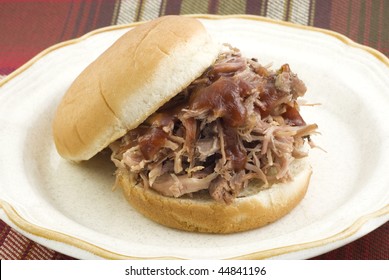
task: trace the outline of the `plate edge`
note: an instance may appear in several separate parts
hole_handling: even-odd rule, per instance
[[[174,257],[158,257],[144,258],[124,255],[115,253],[88,242],[66,234],[41,227],[33,224],[29,222],[20,215],[12,205],[0,199],[0,206],[11,221],[20,228],[34,235],[48,239],[65,243],[87,251],[108,259],[181,259]],[[389,204],[382,208],[369,214],[360,217],[349,227],[339,233],[324,239],[311,242],[282,247],[243,255],[230,258],[233,259],[262,259],[321,246],[333,242],[345,239],[353,235],[368,221],[389,213]],[[202,19],[218,20],[229,19],[242,19],[260,21],[304,30],[308,30],[322,33],[335,38],[339,40],[346,45],[364,50],[389,67],[389,58],[382,53],[375,49],[358,43],[343,35],[337,32],[310,26],[306,26],[293,23],[252,15],[221,15],[199,14],[186,15],[187,16]],[[82,41],[94,35],[101,33],[135,27],[144,22],[134,22],[129,24],[109,26],[97,29],[89,32],[80,37],[56,44],[42,51],[6,77],[6,78],[0,81],[0,88],[33,65],[37,61],[53,51]]]
[[[0,200],[0,208],[2,208],[11,222],[21,229],[31,234],[47,239],[64,243],[89,252],[106,259],[123,259],[154,260],[159,259],[174,260],[172,259],[183,260],[184,258],[170,256],[148,257],[140,257],[125,255],[113,252],[96,245],[67,234],[45,228],[31,223],[24,219],[16,210],[13,206],[4,200]],[[286,254],[318,247],[338,241],[344,240],[356,234],[362,227],[366,223],[376,218],[382,217],[389,214],[389,204],[382,208],[373,212],[360,217],[352,224],[341,232],[323,239],[313,241],[309,242],[282,247],[235,256],[227,259],[234,260],[253,260],[273,258],[282,255]]]

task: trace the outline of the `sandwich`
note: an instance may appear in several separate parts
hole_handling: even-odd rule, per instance
[[[271,66],[264,66],[255,58],[246,58],[236,47],[214,41],[200,21],[194,18],[178,16],[166,16],[139,25],[124,34],[84,70],[71,85],[59,104],[53,120],[53,137],[58,153],[67,160],[78,162],[88,160],[100,152],[110,150],[112,163],[117,166],[115,186],[122,189],[124,195],[132,206],[146,217],[164,226],[192,232],[225,233],[240,232],[260,227],[280,219],[298,205],[306,193],[312,172],[308,157],[312,134],[317,130],[317,124],[307,124],[300,113],[299,98],[305,95],[306,87],[287,63],[273,70]]]

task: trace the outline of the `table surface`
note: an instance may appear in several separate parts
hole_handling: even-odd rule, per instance
[[[340,33],[359,43],[372,47],[389,57],[389,0],[374,0],[368,1],[348,0],[344,1],[332,0],[281,0],[277,1],[255,0],[241,0],[237,1],[227,0],[192,1],[186,0],[146,0],[78,1],[60,0],[62,1],[0,1],[0,78],[10,74],[40,52],[50,46],[63,41],[78,37],[92,30],[106,26],[148,20],[161,16],[171,14],[252,14],[309,26],[313,26],[332,30]],[[363,237],[347,245],[322,255],[313,259],[389,259],[389,222]],[[58,259],[65,260],[73,258],[54,251],[26,238],[0,220],[0,259]]]

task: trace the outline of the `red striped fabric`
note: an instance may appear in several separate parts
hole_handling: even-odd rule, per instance
[[[54,260],[73,260],[74,258],[54,251],[36,243],[19,234],[10,227],[0,220],[0,260],[12,260],[17,259],[21,260],[34,259],[45,260],[49,259]],[[368,235],[341,248],[313,258],[315,260],[353,259],[366,260],[370,260],[389,259],[389,246],[387,238],[389,235],[389,223],[387,223]],[[376,250],[371,250],[371,248],[380,248]]]
[[[115,1],[66,1],[45,1],[41,2],[11,1],[2,1],[0,4],[0,29],[2,30],[0,40],[0,75],[5,75],[10,73],[44,49],[59,42],[78,37],[94,29],[106,26],[111,25],[114,13]]]
[[[315,260],[334,260],[341,259],[348,260],[346,259],[363,260],[389,260],[389,242],[388,238],[389,234],[389,223],[387,223],[382,226],[368,235],[351,243],[346,245],[341,248],[313,258]]]
[[[279,19],[293,21],[293,8],[301,1],[308,5],[307,25],[330,29],[345,35],[358,42],[375,48],[387,55],[389,54],[389,21],[384,19],[389,18],[389,1],[384,0],[368,1],[348,0],[344,1],[308,0],[284,0],[284,5],[275,7],[269,5],[270,1],[262,0],[229,1],[225,0],[209,0],[205,8],[196,1],[172,0],[160,0],[152,8],[157,12],[151,13],[151,8],[146,6],[144,1],[132,1],[133,4],[126,4],[122,1],[117,0],[105,1],[101,0],[95,1],[88,0],[78,1],[60,0],[62,1],[42,1],[38,2],[12,1],[2,1],[0,12],[0,27],[1,31],[0,46],[0,55],[1,61],[0,75],[6,75],[13,71],[42,50],[56,43],[80,36],[94,29],[117,23],[120,9],[126,5],[133,5],[135,12],[135,17],[128,16],[126,22],[170,14],[197,13],[224,14],[229,11],[265,16],[274,17],[272,12],[275,8],[280,11]],[[296,18],[303,22],[304,13],[300,13]],[[227,4],[234,5],[229,9],[223,8]]]
[[[30,240],[17,232],[0,220],[0,260],[13,260],[17,259],[22,260],[49,260],[47,259],[56,260],[62,260],[73,259],[73,258],[54,251],[43,246],[37,243]]]

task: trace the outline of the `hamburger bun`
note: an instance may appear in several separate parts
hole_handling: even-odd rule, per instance
[[[66,93],[58,107],[53,122],[53,134],[56,147],[60,155],[67,159],[75,161],[88,160],[115,140],[123,136],[128,131],[136,127],[165,103],[187,86],[215,61],[219,53],[220,46],[213,42],[202,24],[197,20],[189,17],[167,16],[140,25],[127,32],[85,69],[75,80]]]
[[[119,174],[117,184],[122,187],[124,195],[129,203],[138,211],[148,218],[162,225],[177,229],[194,232],[215,233],[232,233],[250,230],[264,226],[277,220],[289,213],[302,200],[306,193],[312,172],[308,159],[304,158],[299,160],[294,160],[290,169],[293,179],[291,182],[283,183],[278,183],[268,186],[264,190],[262,185],[253,181],[241,196],[235,199],[233,203],[228,205],[214,200],[206,193],[202,194],[196,194],[192,197],[178,198],[163,196],[153,190],[131,185],[125,174]]]
[[[71,161],[80,161],[89,159],[108,146],[113,150],[112,159],[118,167],[116,175],[116,185],[120,186],[128,202],[143,215],[156,222],[169,227],[189,231],[213,233],[229,233],[243,231],[260,227],[277,220],[291,211],[302,199],[306,192],[312,171],[307,158],[292,161],[288,173],[291,180],[263,185],[258,178],[249,182],[246,188],[230,201],[219,202],[204,188],[182,195],[166,196],[148,186],[148,182],[142,187],[140,181],[135,184],[129,167],[123,164],[124,156],[115,159],[115,146],[133,132],[147,119],[176,95],[185,91],[194,80],[203,78],[202,74],[220,58],[223,47],[212,41],[202,24],[196,19],[178,16],[167,16],[142,24],[127,32],[85,69],[76,79],[66,93],[58,107],[53,123],[53,134],[56,147],[61,156]],[[156,130],[165,136],[165,132],[158,126]],[[248,168],[244,158],[242,169]],[[212,170],[220,179],[222,174]],[[144,156],[150,162],[155,159]],[[297,111],[293,111],[295,115],[301,118]],[[284,71],[289,73],[289,66]],[[127,142],[124,147],[129,150]],[[153,144],[147,144],[147,149]],[[162,145],[156,149],[161,150]]]

